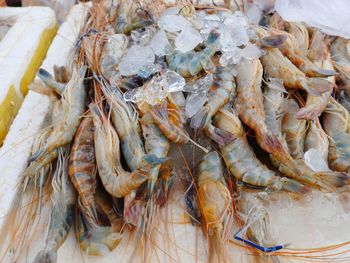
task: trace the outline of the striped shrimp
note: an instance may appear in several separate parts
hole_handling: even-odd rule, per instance
[[[198,170],[198,201],[206,234],[209,240],[209,257],[208,262],[226,262],[224,250],[226,232],[230,230],[230,222],[232,219],[231,198],[229,190],[223,174],[223,167],[218,153],[214,151],[215,152],[210,152],[204,156],[199,165]]]
[[[334,69],[330,55],[322,33],[316,30],[313,35],[311,44],[308,55],[312,58],[313,63],[320,67],[324,69],[330,70],[334,70]],[[319,116],[323,112],[327,105],[331,96],[332,90],[326,92],[319,96],[315,96],[311,94],[308,94],[305,106],[297,111],[296,114],[297,118],[308,120],[313,120]],[[331,76],[327,78],[330,83],[335,87],[335,76]]]
[[[244,60],[237,66],[237,94],[236,105],[240,119],[255,132],[257,141],[261,148],[270,154],[270,157],[274,164],[285,176],[310,186],[327,191],[333,191],[340,187],[344,186],[348,177],[343,174],[321,173],[315,173],[302,161],[297,161],[292,158],[280,138],[273,134],[268,128],[265,121],[265,115],[263,103],[263,97],[261,89],[262,71],[262,67],[258,60]]]
[[[79,208],[81,211],[84,218],[85,222],[89,227],[93,227],[97,225],[98,221],[94,196],[96,189],[96,163],[95,158],[94,135],[94,125],[91,117],[85,117],[82,121],[77,131],[71,151],[69,163],[69,176],[79,196]]]
[[[134,170],[130,173],[125,171],[122,167],[120,162],[119,141],[117,134],[110,125],[108,128],[108,121],[103,121],[103,117],[97,106],[92,104],[90,108],[92,114],[95,127],[95,146],[97,167],[103,185],[107,192],[113,196],[120,198],[124,197],[136,189],[149,178],[149,174],[152,168],[162,162],[162,160],[153,155],[144,155],[140,164],[140,168]]]
[[[299,48],[299,43],[308,43],[308,35],[307,35],[307,39],[296,39],[293,35],[286,32],[273,29],[269,31],[272,35],[282,35],[286,36],[286,40],[281,45],[277,46],[284,56],[285,56],[301,71],[308,77],[326,77],[333,76],[337,73],[333,70],[325,69],[317,65],[311,61],[308,57],[306,51],[302,52]],[[298,27],[304,27],[303,31],[306,31],[307,34],[307,30],[302,24],[298,23]],[[298,34],[298,36],[302,38],[306,38],[305,34]],[[302,47],[303,50],[306,47]],[[295,29],[297,28],[293,27]]]
[[[329,148],[328,160],[331,169],[342,172],[350,172],[350,138],[349,113],[342,105],[338,103],[335,99],[331,98],[329,103],[323,115],[323,127],[328,136],[330,137],[329,142],[330,147]]]
[[[24,172],[24,175],[31,176],[35,174],[44,166],[49,163],[57,157],[57,149],[71,142],[80,123],[80,119],[85,108],[86,93],[83,83],[84,78],[87,68],[83,67],[79,70],[75,68],[71,79],[68,83],[62,96],[63,98],[58,102],[61,114],[60,118],[55,120],[59,122],[54,124],[48,138],[43,147],[34,153],[30,158],[31,162]]]
[[[231,68],[227,67],[218,67],[215,75],[214,76],[214,84],[209,92],[207,101],[203,108],[194,116],[192,117],[191,122],[191,127],[198,129],[206,127],[216,112],[226,104],[227,104],[231,97],[235,95],[236,89],[234,78],[234,72]]]
[[[296,90],[300,89],[305,90],[309,93],[313,95],[318,96],[325,92],[330,91],[333,87],[332,83],[323,78],[309,78],[301,71],[286,57],[282,54],[280,50],[276,47],[281,45],[286,38],[281,35],[276,35],[269,38],[266,31],[259,27],[256,31],[259,37],[263,39],[261,41],[264,47],[266,52],[261,59],[261,61],[264,67],[265,74],[272,78],[279,78],[283,80],[284,85],[288,88]]]
[[[64,157],[59,159],[53,181],[54,195],[53,205],[51,213],[50,221],[44,249],[40,251],[34,259],[34,263],[53,263],[57,262],[57,252],[59,248],[67,238],[70,229],[72,225],[74,216],[76,199],[76,193],[68,177],[68,158]]]
[[[284,100],[284,93],[287,93],[280,80],[271,79],[264,88],[264,100],[265,122],[267,126],[271,131],[275,135],[276,135],[283,145],[284,145],[285,149],[289,149],[283,137],[282,132],[282,118],[284,114],[283,102]]]
[[[150,111],[155,123],[157,124],[159,128],[166,137],[171,141],[175,143],[182,144],[186,144],[189,140],[189,136],[186,130],[184,129],[182,120],[181,113],[178,109],[171,104],[165,101],[160,104],[155,105]]]
[[[335,67],[339,73],[339,79],[341,80],[344,90],[348,90],[350,86],[350,40],[342,38],[343,37],[337,37],[337,38],[332,44],[330,47],[331,56],[334,63]],[[348,93],[347,91],[348,95],[350,95],[349,91]]]
[[[259,161],[247,141],[245,135],[241,122],[236,115],[226,110],[222,109],[213,117],[213,124],[218,128],[228,132],[233,138],[230,142],[221,147],[221,153],[226,165],[232,174],[234,176],[245,183],[255,186],[262,187],[269,187],[273,189],[282,189],[288,191],[302,193],[306,192],[307,188],[301,184],[293,180],[286,178],[281,178]]]
[[[119,139],[121,143],[121,149],[126,162],[128,166],[132,171],[140,167],[143,157],[145,153],[143,145],[140,134],[140,128],[138,122],[138,116],[136,111],[132,108],[130,104],[126,103],[123,98],[119,91],[115,90],[112,91],[110,87],[106,87],[105,91],[107,99],[111,107],[111,113],[112,121],[117,132]]]
[[[307,122],[304,120],[300,120],[296,118],[295,113],[299,108],[297,104],[294,100],[289,99],[285,101],[287,105],[286,108],[285,113],[282,120],[282,133],[287,143],[291,156],[295,159],[303,159],[304,153],[304,143],[306,134],[307,126]]]

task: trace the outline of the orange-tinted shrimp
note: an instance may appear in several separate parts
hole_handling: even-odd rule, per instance
[[[91,117],[85,117],[82,121],[78,129],[71,152],[69,163],[69,175],[72,182],[79,195],[80,209],[82,212],[86,223],[91,227],[96,225],[97,223],[96,204],[94,198],[96,187],[96,167],[94,143],[94,125]]]

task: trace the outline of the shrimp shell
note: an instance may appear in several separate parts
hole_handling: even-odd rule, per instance
[[[91,117],[85,117],[81,122],[76,134],[72,148],[69,161],[69,176],[73,184],[79,195],[79,202],[82,213],[87,224],[91,227],[96,225],[98,221],[97,218],[96,205],[94,197],[96,189],[96,163],[95,158],[94,135],[94,125]]]
[[[209,251],[209,262],[212,262],[214,255],[214,251],[219,258],[223,257],[223,245],[225,225],[231,211],[231,197],[223,175],[223,169],[220,158],[217,152],[210,152],[204,156],[199,165],[198,170],[199,170],[198,177],[198,201],[207,234],[209,238],[209,243],[213,250],[213,251]]]

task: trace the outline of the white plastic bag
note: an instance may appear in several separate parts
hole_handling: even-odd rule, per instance
[[[311,26],[315,27],[327,34],[335,36],[341,36],[350,39],[350,0],[277,0],[275,4],[275,10],[281,15],[284,20],[294,22],[304,22]]]

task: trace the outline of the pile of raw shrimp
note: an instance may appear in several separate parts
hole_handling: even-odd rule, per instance
[[[185,174],[193,187],[186,202],[187,208],[202,226],[214,253],[220,257],[220,247],[227,237],[227,227],[237,208],[233,207],[234,188],[237,183],[267,191],[285,191],[301,195],[314,189],[325,192],[345,191],[350,165],[350,92],[350,41],[339,37],[331,37],[304,24],[284,21],[276,12],[266,13],[256,16],[253,9],[247,13],[234,6],[198,6],[184,2],[174,6],[125,0],[114,5],[107,1],[94,2],[85,25],[75,46],[71,63],[65,68],[55,68],[55,78],[42,69],[38,75],[56,99],[49,115],[50,125],[39,135],[23,177],[27,189],[37,181],[52,188],[53,205],[45,245],[34,262],[43,262],[44,258],[54,259],[58,248],[64,241],[72,224],[76,222],[77,236],[81,249],[92,255],[101,255],[116,248],[126,227],[142,233],[150,229],[152,211],[165,205],[177,176]],[[184,154],[185,158],[170,153],[172,148],[195,148],[197,157],[189,168],[192,173],[182,173],[191,156]],[[241,241],[258,249],[269,252],[259,244],[241,238]]]

